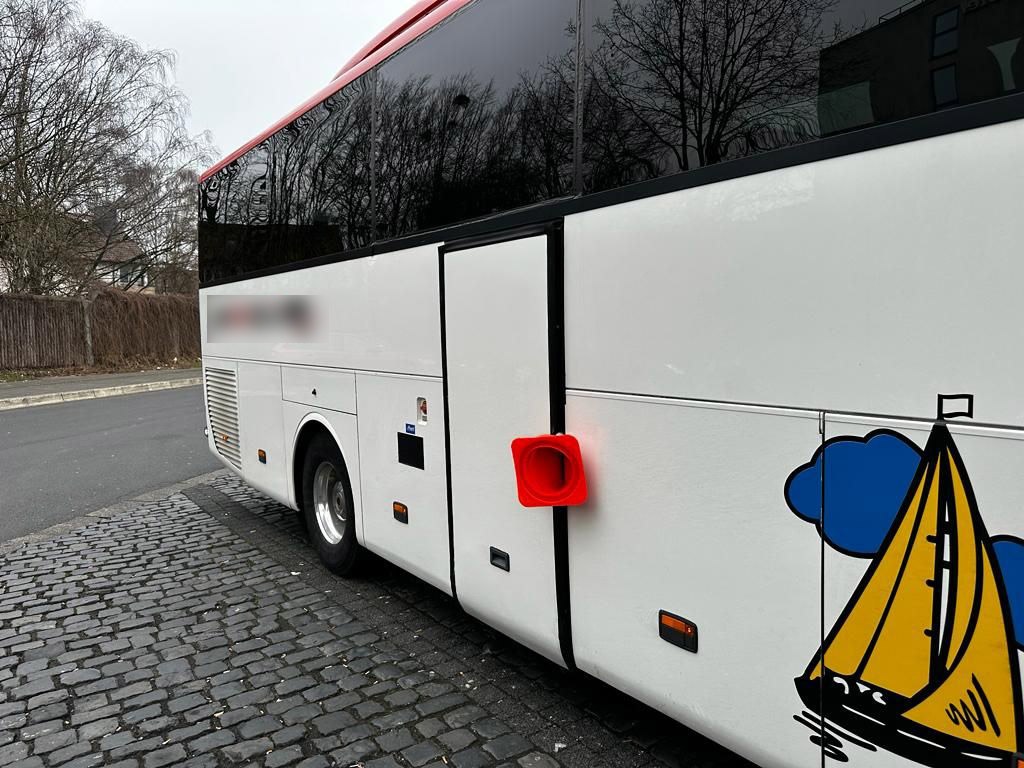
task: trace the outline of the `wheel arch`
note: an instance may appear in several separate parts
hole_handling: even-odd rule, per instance
[[[292,450],[290,456],[290,470],[289,474],[292,505],[298,511],[302,511],[302,472],[305,453],[310,443],[317,434],[323,433],[328,435],[333,441],[346,465],[346,472],[349,463],[345,455],[342,441],[332,425],[320,414],[313,412],[304,416],[296,427]],[[353,482],[350,476],[349,483]]]

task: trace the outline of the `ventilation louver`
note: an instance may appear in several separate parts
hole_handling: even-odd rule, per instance
[[[217,452],[237,469],[241,470],[241,461],[238,434],[238,408],[236,375],[234,371],[214,368],[205,368],[206,399],[210,426]]]

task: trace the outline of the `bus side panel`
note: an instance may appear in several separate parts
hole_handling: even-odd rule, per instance
[[[813,526],[792,525],[783,492],[788,474],[821,444],[816,413],[744,409],[730,406],[569,392],[566,427],[582,442],[591,497],[585,506],[569,509],[570,587],[574,652],[578,666],[765,767],[808,768],[821,765],[821,749],[809,739],[814,734],[796,720],[804,709],[794,684],[820,641],[821,542]],[[666,611],[697,626],[697,649],[695,654],[659,637],[659,611]]]
[[[250,485],[283,503],[288,503],[289,489],[281,408],[281,371],[278,365],[239,363],[237,367],[239,422],[239,438],[241,457],[241,473]],[[264,451],[265,461],[261,461],[259,451]]]
[[[1024,162],[1024,121],[1015,121],[726,181],[567,217],[565,222],[567,383],[569,387],[711,400],[932,418],[936,392],[976,394],[980,421],[1024,425],[1024,403],[1018,383],[1024,376],[1024,356],[1010,352],[1024,346],[1024,309],[1019,296],[1024,276],[1024,212],[1019,181]]]
[[[235,359],[270,360],[280,363],[434,376],[441,376],[439,292],[437,245],[314,267],[202,289],[200,296],[203,354]],[[257,304],[264,297],[307,296],[317,322],[301,329],[288,329],[284,302]],[[266,327],[225,328],[228,319],[237,322],[246,312],[236,312],[232,318],[225,317],[222,297],[229,297],[246,310],[246,301],[255,306]],[[246,335],[260,337],[259,341],[246,341]]]
[[[444,431],[443,389],[441,381],[359,373],[357,380],[359,419],[359,445],[362,473],[364,542],[367,547],[445,592],[451,594],[450,562]],[[399,441],[413,452],[413,457],[400,456]],[[419,398],[426,401],[427,412],[425,420],[419,409]],[[422,468],[415,466],[417,449],[422,451]],[[394,512],[395,503],[403,505],[405,511]]]

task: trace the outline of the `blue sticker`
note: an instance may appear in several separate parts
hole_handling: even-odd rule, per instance
[[[415,435],[416,431],[415,424],[410,423],[406,423],[405,428],[406,433],[411,435]]]

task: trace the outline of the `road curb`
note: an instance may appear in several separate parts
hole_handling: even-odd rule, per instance
[[[68,392],[48,393],[44,394],[0,399],[0,411],[42,405],[139,393],[195,386],[201,384],[201,378],[197,376],[191,378],[176,380],[137,383],[113,387],[98,388]]]
[[[231,473],[229,469],[219,469],[211,472],[195,476],[179,482],[143,493],[132,498],[78,516],[37,531],[6,541],[0,541],[0,558],[26,545],[46,541],[90,525],[98,520],[111,517],[128,512],[144,504],[163,500],[198,485],[202,485]]]

